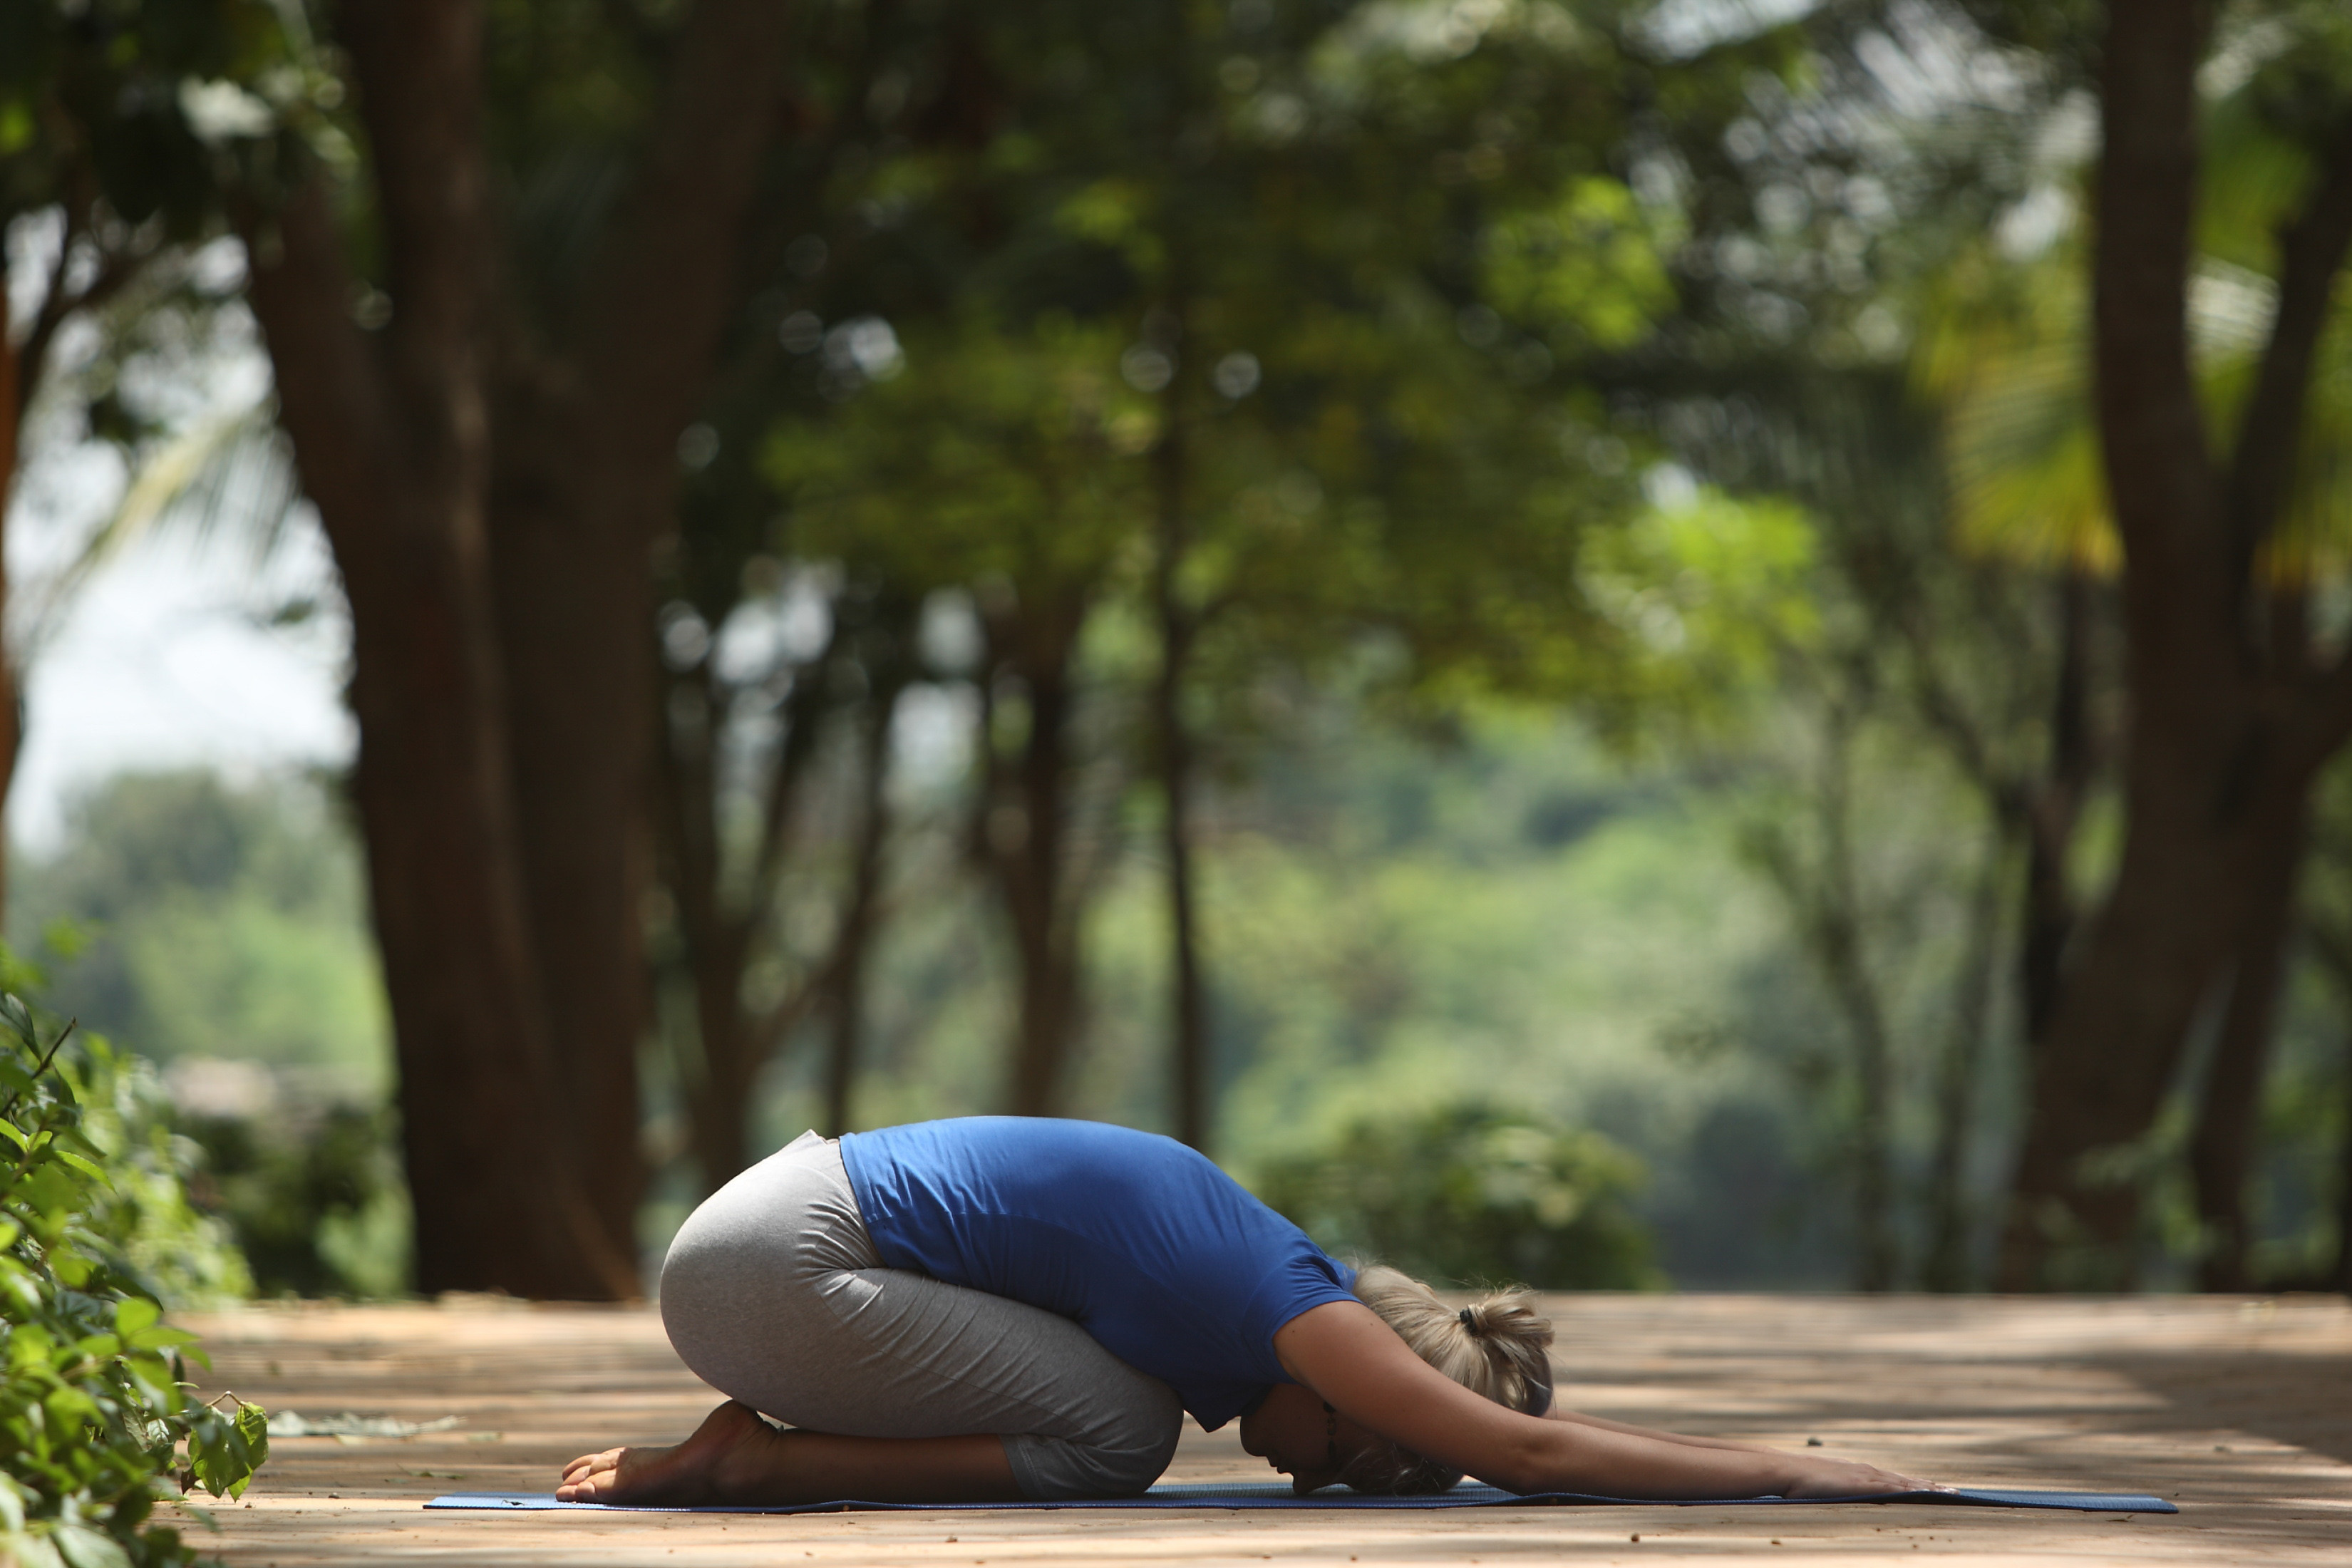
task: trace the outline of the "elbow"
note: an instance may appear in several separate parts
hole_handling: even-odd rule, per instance
[[[1513,1441],[1489,1462],[1472,1470],[1476,1479],[1511,1492],[1522,1494],[1567,1489],[1560,1456],[1552,1451],[1548,1434],[1539,1432],[1524,1436],[1516,1436]]]

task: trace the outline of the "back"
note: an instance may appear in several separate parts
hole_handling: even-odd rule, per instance
[[[1069,1316],[1118,1357],[1169,1384],[1203,1428],[1213,1429],[1241,1412],[1271,1384],[1287,1381],[1271,1345],[1275,1331],[1314,1305],[1349,1299],[1350,1272],[1196,1152],[1167,1138],[1100,1123],[992,1116],[915,1124],[844,1136],[840,1153],[883,1262]]]

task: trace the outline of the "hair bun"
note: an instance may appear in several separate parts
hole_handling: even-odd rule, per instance
[[[1465,1306],[1457,1313],[1457,1321],[1464,1329],[1474,1336],[1477,1336],[1481,1331],[1481,1326],[1476,1313],[1473,1308]]]

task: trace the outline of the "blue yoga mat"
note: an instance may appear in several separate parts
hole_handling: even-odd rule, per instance
[[[1331,1489],[1300,1498],[1281,1483],[1160,1485],[1135,1498],[974,1503],[896,1503],[847,1500],[786,1505],[667,1508],[560,1501],[551,1494],[448,1494],[425,1503],[426,1509],[542,1511],[549,1510],[639,1511],[787,1515],[842,1511],[965,1511],[1034,1509],[1442,1509],[1467,1507],[1575,1505],[1701,1507],[1841,1503],[1919,1503],[2139,1513],[2176,1513],[2173,1503],[2147,1494],[1969,1489],[1826,1499],[1636,1500],[1565,1492],[1520,1494],[1468,1481],[1440,1494],[1407,1497],[1375,1496]]]

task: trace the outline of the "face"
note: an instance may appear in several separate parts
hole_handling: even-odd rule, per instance
[[[1373,1439],[1370,1432],[1332,1411],[1312,1390],[1298,1384],[1276,1384],[1255,1410],[1241,1418],[1240,1432],[1245,1451],[1266,1459],[1271,1468],[1291,1478],[1295,1492],[1302,1496],[1341,1480],[1349,1466],[1361,1457]]]

